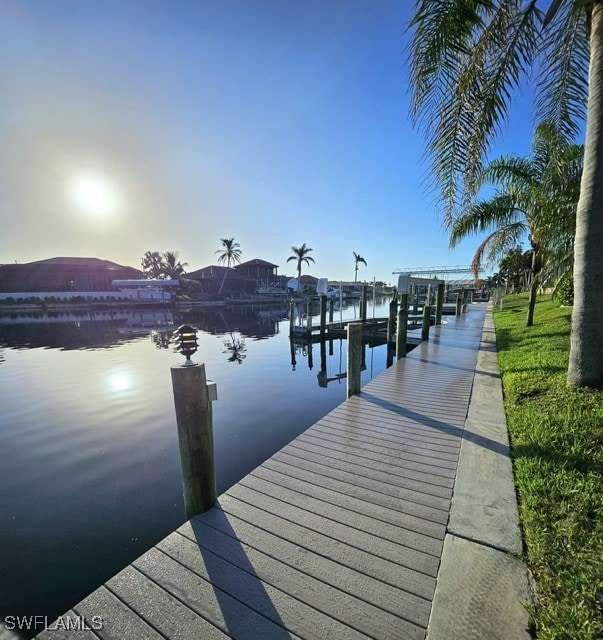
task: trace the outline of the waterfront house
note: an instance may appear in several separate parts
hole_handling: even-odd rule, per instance
[[[27,293],[31,295],[37,292],[55,293],[58,298],[61,292],[108,292],[118,290],[112,286],[112,280],[121,279],[139,279],[145,277],[142,271],[131,267],[120,265],[110,261],[96,258],[68,257],[56,257],[38,261],[20,264],[10,264],[0,265],[0,293],[7,294]]]

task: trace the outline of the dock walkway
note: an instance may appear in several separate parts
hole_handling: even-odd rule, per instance
[[[425,639],[449,518],[461,443],[469,406],[485,314],[485,305],[471,305],[470,312],[432,329],[429,339],[364,387],[359,395],[348,399],[218,498],[217,507],[190,520],[68,612],[69,617],[85,619],[89,629],[44,631],[39,638],[223,639],[228,638],[272,640],[291,638],[353,640],[363,638],[384,640]]]

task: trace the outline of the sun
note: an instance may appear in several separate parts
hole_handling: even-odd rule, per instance
[[[116,213],[118,205],[118,195],[115,187],[108,178],[101,175],[91,174],[83,174],[74,178],[70,186],[70,192],[73,201],[78,210],[91,216],[100,217],[111,216]]]

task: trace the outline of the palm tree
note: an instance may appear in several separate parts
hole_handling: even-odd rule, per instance
[[[163,274],[164,266],[163,258],[159,252],[155,251],[147,251],[141,261],[143,272],[152,278],[159,278]]]
[[[600,320],[603,298],[603,191],[597,186],[603,184],[603,3],[578,0],[553,0],[545,16],[534,0],[418,0],[411,27],[415,29],[409,49],[413,92],[412,113],[416,123],[425,133],[433,178],[442,195],[445,222],[450,226],[456,215],[473,197],[490,144],[507,121],[513,97],[521,82],[534,68],[537,72],[536,121],[552,121],[570,139],[576,136],[586,117],[586,137],[583,174],[576,216],[576,233],[574,245],[574,282],[575,290],[568,382],[578,386],[603,386],[603,324]]]
[[[222,244],[222,249],[216,251],[215,254],[219,254],[218,263],[222,263],[226,262],[226,269],[217,295],[221,294],[228,272],[232,264],[236,264],[240,263],[242,252],[240,248],[240,244],[234,241],[234,238],[221,238],[220,240]]]
[[[163,254],[163,275],[167,278],[177,278],[180,276],[185,274],[185,268],[189,263],[183,263],[178,260],[178,252],[168,251]]]
[[[477,185],[487,182],[500,187],[490,198],[469,204],[451,224],[451,246],[455,246],[459,241],[474,233],[490,232],[478,247],[472,262],[473,275],[477,279],[485,256],[489,263],[501,257],[518,244],[519,240],[527,233],[531,248],[530,295],[526,325],[532,327],[539,276],[543,266],[553,253],[553,238],[559,234],[559,222],[567,218],[574,219],[581,175],[583,146],[568,144],[563,135],[551,123],[543,123],[536,128],[532,153],[527,157],[510,156],[496,159],[485,168]]]
[[[353,252],[355,264],[355,278],[354,282],[356,283],[357,282],[357,278],[358,264],[361,262],[365,264],[367,267],[367,263],[365,259],[361,256],[355,252]]]
[[[299,247],[292,246],[291,248],[293,255],[288,258],[286,262],[293,261],[297,261],[298,285],[297,289],[299,292],[300,281],[301,277],[302,263],[306,263],[309,267],[311,261],[314,264],[315,260],[307,254],[313,250],[305,245],[307,244],[305,242]]]

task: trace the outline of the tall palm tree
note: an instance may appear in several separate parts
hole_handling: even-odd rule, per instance
[[[545,16],[534,0],[417,0],[415,15],[411,23],[414,32],[409,49],[413,92],[412,112],[416,124],[425,132],[432,175],[442,194],[445,221],[451,225],[459,209],[474,197],[480,173],[491,143],[507,121],[514,95],[522,80],[534,69],[539,74],[536,86],[536,121],[553,121],[570,140],[579,133],[582,122],[586,119],[584,167],[576,216],[576,233],[574,247],[574,282],[575,290],[568,382],[580,386],[603,387],[603,324],[600,320],[603,304],[603,194],[598,185],[603,184],[603,3],[592,0],[552,0]]]
[[[183,263],[178,260],[178,252],[166,251],[163,255],[163,275],[167,278],[177,278],[180,276],[185,274],[185,268],[189,263]]]
[[[365,264],[367,267],[367,263],[365,259],[361,256],[355,252],[353,252],[355,264],[355,278],[354,282],[356,283],[357,282],[357,278],[358,264],[361,262]]]
[[[232,264],[236,264],[240,263],[242,253],[239,243],[234,241],[234,238],[221,238],[220,241],[222,244],[222,249],[216,251],[215,254],[219,254],[218,263],[222,263],[226,262],[226,269],[217,295],[221,294],[228,272]]]
[[[307,254],[313,250],[305,245],[307,244],[305,242],[299,247],[292,246],[291,248],[293,255],[288,258],[286,262],[293,261],[297,261],[298,285],[297,289],[299,290],[301,275],[302,263],[306,263],[309,267],[311,261],[314,264],[315,260]]]
[[[469,204],[453,222],[451,228],[451,247],[472,233],[490,232],[477,248],[472,264],[473,274],[477,278],[485,256],[488,263],[499,259],[515,247],[526,233],[531,247],[530,295],[526,324],[532,327],[539,275],[548,258],[552,258],[555,244],[553,238],[559,234],[559,223],[569,224],[565,218],[574,219],[581,177],[583,148],[579,145],[568,144],[563,135],[551,123],[543,123],[536,128],[532,152],[529,157],[522,158],[515,155],[496,159],[484,169],[477,185],[487,182],[498,187],[497,191],[487,199]]]

